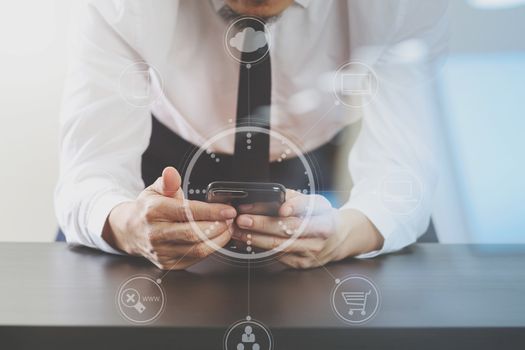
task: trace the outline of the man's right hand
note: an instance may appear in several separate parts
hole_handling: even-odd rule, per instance
[[[182,192],[180,175],[175,168],[167,167],[155,183],[144,190],[135,201],[121,203],[112,210],[104,228],[103,237],[110,245],[129,254],[144,256],[161,269],[184,269],[213,253],[214,249],[203,240],[203,235],[220,247],[225,246],[231,238],[231,228],[232,220],[237,216],[234,207],[222,204],[212,204],[199,201],[185,200]],[[200,234],[194,231],[195,224],[200,230]]]

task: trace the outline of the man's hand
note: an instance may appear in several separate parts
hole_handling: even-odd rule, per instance
[[[213,204],[197,201],[185,201],[180,187],[181,179],[179,174],[172,166],[164,169],[162,175],[155,183],[144,190],[135,201],[123,203],[117,206],[111,211],[104,229],[103,238],[111,245],[129,254],[144,256],[161,269],[183,269],[201,260],[213,252],[212,248],[202,240],[202,233],[217,245],[221,247],[227,244],[231,237],[231,224],[237,213],[233,207],[222,204]],[[197,233],[192,225],[196,225],[200,228],[201,236]],[[190,223],[190,219],[195,222]]]
[[[233,234],[233,238],[259,248],[267,250],[273,249],[285,243],[305,222],[305,226],[296,240],[283,250],[284,254],[279,256],[279,260],[289,266],[296,268],[309,268],[323,265],[328,262],[340,260],[345,258],[380,249],[383,243],[383,238],[374,226],[361,212],[351,209],[334,209],[325,197],[318,195],[305,195],[292,190],[287,190],[286,202],[279,208],[279,217],[271,217],[256,214],[256,208],[249,205],[239,207],[241,213],[236,220],[237,228]],[[311,216],[306,217],[310,204],[312,208]]]

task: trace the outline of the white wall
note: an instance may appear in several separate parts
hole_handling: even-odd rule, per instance
[[[439,77],[440,102],[443,108],[442,126],[448,152],[443,162],[440,186],[437,191],[433,217],[440,241],[447,243],[509,243],[524,242],[522,214],[512,214],[520,210],[520,206],[512,203],[524,192],[521,188],[523,168],[515,159],[519,159],[522,147],[512,146],[523,143],[515,131],[520,129],[524,109],[520,99],[520,81],[525,63],[522,59],[525,46],[522,34],[525,30],[525,6],[505,8],[504,3],[517,3],[519,0],[482,0],[454,1],[450,2],[450,38],[449,57]],[[506,86],[504,90],[490,89],[491,86]],[[483,7],[473,7],[468,4],[487,4]],[[490,184],[484,188],[479,186],[480,181]],[[508,58],[518,54],[519,58]],[[479,135],[491,135],[484,138]]]
[[[0,182],[1,189],[0,208],[0,241],[48,241],[54,239],[56,224],[53,207],[53,193],[58,171],[58,120],[60,103],[65,72],[68,17],[71,0],[13,0],[0,2]]]

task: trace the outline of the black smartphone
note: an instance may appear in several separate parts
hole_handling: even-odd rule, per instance
[[[253,208],[250,212],[263,215],[269,215],[276,216],[281,205],[285,202],[286,190],[284,186],[278,183],[252,182],[216,181],[211,183],[207,186],[206,195],[206,201],[212,203],[222,203],[229,204],[237,208],[244,204],[252,204]]]

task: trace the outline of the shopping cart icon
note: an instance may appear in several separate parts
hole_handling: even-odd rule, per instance
[[[366,309],[365,311],[368,296],[371,294],[371,289],[367,292],[341,292],[342,296],[346,304],[350,307],[348,314],[353,315],[355,311],[360,311],[360,315],[366,315]]]

